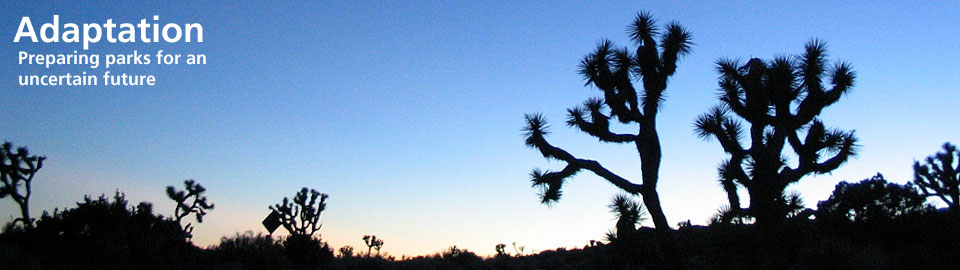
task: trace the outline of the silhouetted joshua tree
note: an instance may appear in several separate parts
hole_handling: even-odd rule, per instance
[[[647,207],[665,248],[664,253],[675,262],[679,262],[676,246],[672,239],[670,226],[663,212],[656,188],[661,158],[661,148],[656,127],[656,117],[662,103],[669,77],[675,73],[679,56],[689,53],[692,45],[690,32],[677,23],[669,23],[661,35],[650,13],[639,13],[629,29],[631,38],[637,45],[635,53],[625,48],[615,48],[610,40],[601,41],[595,51],[589,54],[581,61],[580,70],[588,85],[592,84],[603,92],[603,98],[590,98],[583,105],[568,109],[567,125],[577,128],[603,142],[614,143],[633,143],[639,152],[642,183],[636,183],[610,171],[597,161],[579,158],[570,153],[547,142],[548,125],[542,114],[526,114],[526,145],[536,148],[547,158],[564,161],[567,165],[560,171],[541,171],[537,168],[531,173],[533,185],[542,188],[541,198],[543,203],[557,202],[561,195],[561,188],[565,180],[582,170],[591,171],[626,192],[641,195],[644,203]],[[636,125],[637,134],[619,134],[610,130],[611,119],[623,124]],[[637,78],[642,84],[642,90],[635,89],[633,83]]]
[[[509,254],[505,251],[506,245],[502,243],[500,243],[495,246],[496,253],[496,257],[502,257],[509,256]]]
[[[921,189],[926,196],[937,196],[949,206],[950,211],[960,214],[960,187],[958,187],[958,176],[960,176],[960,164],[954,165],[954,160],[958,157],[957,147],[946,142],[942,147],[945,152],[939,152],[932,156],[926,157],[926,164],[921,165],[917,160],[914,164],[914,172],[915,176],[914,181]]]
[[[166,190],[167,195],[170,199],[174,200],[177,204],[174,215],[175,220],[181,227],[188,238],[192,238],[192,232],[194,228],[191,223],[183,224],[182,220],[191,214],[195,214],[196,219],[198,223],[202,223],[207,211],[214,209],[214,204],[207,203],[207,197],[202,195],[206,189],[194,180],[190,179],[184,181],[185,190],[181,191],[176,190],[174,186],[168,186]],[[192,198],[192,203],[188,203]]]
[[[378,257],[380,254],[380,250],[385,242],[381,239],[379,239],[374,235],[364,235],[363,239],[365,243],[368,247],[368,250],[367,257],[370,257],[372,249],[376,249],[378,252]]]
[[[329,195],[304,187],[293,197],[292,204],[289,199],[285,197],[281,203],[274,206],[269,207],[280,214],[280,223],[286,228],[290,234],[312,237],[323,225],[319,222],[320,217],[326,206],[325,201]]]
[[[26,147],[21,147],[14,150],[10,142],[4,142],[0,148],[0,179],[3,183],[0,187],[0,199],[4,198],[8,196],[20,206],[21,212],[21,217],[16,219],[11,223],[22,222],[25,229],[33,229],[33,220],[30,216],[29,211],[29,200],[32,193],[32,182],[37,171],[42,168],[43,162],[46,158],[42,156],[30,155]]]
[[[806,52],[795,60],[787,57],[779,57],[769,62],[755,58],[742,65],[739,61],[722,59],[717,62],[717,69],[720,74],[720,105],[700,117],[695,124],[697,134],[704,138],[715,137],[730,157],[719,166],[721,182],[728,194],[731,209],[739,210],[739,200],[734,182],[746,188],[750,196],[750,207],[747,212],[762,226],[780,223],[788,215],[790,198],[784,194],[785,188],[808,174],[823,174],[835,170],[856,153],[856,138],[853,133],[827,129],[817,117],[823,109],[833,104],[852,88],[855,76],[848,63],[841,62],[828,70],[825,66],[825,43],[814,39],[806,45]],[[782,152],[788,145],[798,157],[796,165],[791,168]],[[729,115],[730,111],[750,125],[745,132],[740,122]],[[747,135],[749,147],[745,148],[740,140]],[[828,78],[832,86],[829,90],[821,83]],[[819,159],[829,154],[833,155],[821,163]]]

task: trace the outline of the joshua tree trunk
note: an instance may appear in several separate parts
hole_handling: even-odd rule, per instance
[[[668,262],[666,269],[675,269],[680,268],[681,264],[680,259],[680,251],[672,234],[673,232],[661,206],[659,195],[656,189],[659,177],[658,173],[662,156],[658,134],[655,125],[655,119],[651,119],[648,124],[644,125],[647,136],[640,135],[642,139],[647,141],[646,147],[640,147],[640,143],[637,144],[641,159],[641,175],[643,182],[643,186],[640,190],[641,197],[650,215],[655,227],[656,232],[661,239],[660,243],[660,247]]]
[[[641,139],[647,143],[638,143],[637,146],[641,161],[641,175],[643,183],[643,188],[639,191],[655,225],[658,230],[669,229],[670,226],[665,216],[661,206],[658,193],[656,189],[659,175],[658,175],[661,159],[661,152],[659,138],[656,130],[655,123],[644,124],[644,128],[647,132],[641,132],[647,136],[640,135]]]
[[[30,219],[29,210],[29,202],[25,200],[21,203],[21,210],[22,218],[24,219],[23,224],[25,224],[25,228],[29,230],[29,229],[33,229],[33,223],[31,217]]]
[[[774,227],[782,221],[785,216],[785,213],[781,213],[777,204],[777,198],[780,197],[781,193],[770,190],[765,190],[761,188],[755,188],[753,189],[748,189],[750,196],[750,209],[752,214],[756,219],[757,225],[763,229],[766,229]]]

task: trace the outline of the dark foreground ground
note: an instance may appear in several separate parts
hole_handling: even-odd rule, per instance
[[[134,207],[125,220],[118,220],[105,213],[84,213],[91,219],[77,219],[61,214],[60,219],[41,218],[36,229],[29,231],[8,227],[0,237],[0,264],[2,269],[659,269],[662,260],[653,231],[645,228],[638,231],[634,241],[619,241],[569,250],[557,249],[524,256],[504,255],[482,258],[467,250],[452,247],[438,254],[400,260],[375,256],[333,254],[335,250],[317,239],[274,239],[264,235],[242,234],[224,238],[221,244],[205,249],[196,247],[186,241],[175,226]],[[761,232],[751,225],[684,226],[674,233],[683,254],[684,267],[690,269],[960,269],[960,258],[957,254],[960,232],[953,216],[942,212],[933,212],[880,222],[864,223],[840,222],[832,223],[803,220],[790,221],[775,232]]]

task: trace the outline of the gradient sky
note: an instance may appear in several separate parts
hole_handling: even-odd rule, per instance
[[[911,163],[937,151],[944,142],[960,143],[960,128],[956,121],[960,106],[960,2],[908,1],[872,6],[864,3],[732,2],[651,3],[631,1],[613,3],[488,1],[403,3],[350,1],[301,4],[207,3],[118,3],[0,2],[0,101],[0,138],[48,157],[33,186],[32,213],[35,218],[43,211],[72,206],[86,195],[124,191],[131,202],[152,201],[156,211],[169,215],[175,205],[165,197],[164,188],[194,178],[204,185],[216,207],[195,230],[195,242],[202,247],[217,243],[220,237],[244,231],[265,232],[260,223],[269,207],[305,185],[330,195],[321,234],[333,246],[363,246],[362,235],[374,234],[386,241],[382,251],[395,255],[431,254],[454,244],[482,254],[493,253],[495,244],[516,242],[533,250],[581,246],[604,235],[616,222],[606,206],[618,189],[590,173],[581,173],[566,184],[562,201],[550,207],[541,205],[527,175],[533,167],[560,169],[564,164],[545,160],[522,142],[523,113],[542,112],[553,124],[551,142],[585,158],[596,159],[628,179],[639,179],[639,159],[633,147],[600,144],[593,138],[562,125],[566,109],[601,93],[587,86],[576,71],[578,62],[603,37],[630,46],[625,30],[637,11],[648,10],[662,23],[676,20],[693,32],[694,52],[681,60],[677,74],[672,78],[658,123],[664,152],[659,191],[670,224],[686,220],[702,225],[727,201],[716,179],[716,166],[725,156],[717,142],[698,139],[691,130],[694,119],[716,103],[717,77],[712,64],[719,58],[769,57],[798,54],[809,39],[818,37],[828,43],[829,59],[851,62],[858,76],[852,92],[820,116],[828,126],[855,131],[863,145],[859,156],[831,174],[805,178],[788,189],[801,192],[809,208],[828,197],[838,181],[863,179],[880,172],[898,184],[912,179]],[[56,53],[82,49],[79,44],[12,43],[21,16],[30,16],[36,25],[50,21],[56,13],[62,23],[136,22],[159,14],[162,22],[203,24],[204,43],[154,44],[93,44],[90,53],[170,52],[207,54],[207,66],[114,67],[111,73],[156,74],[158,85],[149,87],[18,87],[17,75],[41,72],[55,74],[84,70],[76,67],[39,68],[16,65],[17,51]],[[8,222],[20,214],[9,199],[0,201],[0,222]]]

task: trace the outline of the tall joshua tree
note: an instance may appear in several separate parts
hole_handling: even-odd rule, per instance
[[[18,221],[22,223],[26,229],[33,229],[33,220],[29,214],[29,200],[32,193],[32,182],[37,171],[42,168],[43,162],[46,158],[42,156],[30,155],[26,147],[21,147],[14,150],[11,143],[5,142],[0,147],[0,181],[2,181],[2,186],[0,186],[0,199],[4,198],[8,196],[20,206],[21,212],[21,217],[14,220],[14,224]]]
[[[176,202],[177,204],[174,214],[175,221],[179,224],[188,238],[192,238],[192,232],[194,228],[191,223],[183,224],[182,220],[191,214],[195,214],[196,219],[198,223],[202,223],[207,211],[214,208],[215,205],[207,202],[207,197],[202,194],[207,190],[193,179],[184,181],[185,190],[180,191],[176,190],[174,186],[168,186],[166,190],[168,197]]]
[[[593,53],[586,55],[581,62],[579,71],[584,77],[587,85],[593,85],[603,92],[603,98],[589,98],[583,105],[568,109],[567,125],[578,129],[604,142],[622,144],[631,143],[635,145],[640,157],[641,176],[642,182],[638,183],[609,171],[597,161],[579,158],[547,142],[548,125],[542,114],[526,114],[526,145],[538,149],[546,158],[563,161],[568,165],[560,171],[543,171],[536,169],[531,173],[533,185],[542,189],[541,197],[543,204],[560,200],[562,186],[565,180],[582,170],[591,171],[626,192],[633,194],[640,194],[662,239],[667,246],[666,253],[674,259],[679,258],[670,254],[676,248],[670,235],[671,229],[662,209],[656,188],[661,158],[661,149],[656,127],[656,117],[663,99],[668,80],[676,71],[678,57],[689,53],[692,45],[690,33],[678,23],[669,23],[662,35],[650,13],[639,13],[629,28],[631,38],[637,46],[635,52],[624,48],[615,48],[610,40],[601,41]],[[610,130],[611,121],[618,121],[622,124],[633,126],[638,131],[634,134],[619,134]],[[635,88],[633,83],[637,78],[642,84],[642,89]]]
[[[757,223],[764,226],[780,223],[789,211],[784,191],[788,185],[798,182],[804,175],[828,173],[836,169],[856,153],[856,138],[852,132],[828,129],[817,117],[823,109],[837,102],[853,85],[855,74],[847,63],[841,62],[827,70],[825,61],[826,51],[825,43],[814,39],[806,45],[805,53],[796,58],[780,57],[768,62],[755,58],[742,65],[738,61],[722,59],[717,62],[717,70],[720,74],[720,105],[699,117],[695,124],[695,130],[703,138],[715,137],[730,158],[720,164],[721,181],[728,195],[733,210],[739,209],[734,182],[746,188],[750,196],[750,208],[745,212],[756,218]],[[792,168],[782,150],[788,146],[793,149],[798,162]],[[730,112],[750,125],[745,131],[740,120],[734,119]],[[823,85],[824,79],[830,80],[831,88]],[[748,147],[744,147],[742,138],[746,136]],[[822,161],[827,155],[833,155]]]
[[[921,165],[920,162],[915,162],[914,165],[915,178],[914,182],[919,186],[926,196],[937,196],[947,204],[952,212],[960,214],[960,189],[958,179],[960,176],[960,164],[954,165],[958,152],[956,146],[946,143],[943,146],[944,152],[938,152],[933,156],[927,157],[926,164]]]

